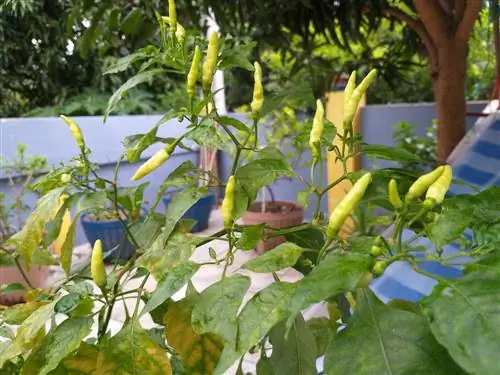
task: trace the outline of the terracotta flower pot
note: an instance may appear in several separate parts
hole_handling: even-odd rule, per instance
[[[289,201],[276,201],[272,202],[267,202],[267,205],[270,209],[265,212],[261,212],[262,202],[255,202],[250,205],[249,210],[244,213],[242,217],[243,223],[246,225],[265,224],[271,228],[278,229],[294,226],[302,223],[304,216],[304,209],[295,202]],[[283,236],[269,238],[265,241],[260,241],[255,249],[259,254],[271,249],[286,241]]]
[[[24,268],[25,273],[31,284],[36,288],[40,288],[44,289],[47,285],[50,274],[50,267],[43,265],[32,265],[30,271],[28,271]],[[29,288],[20,272],[16,266],[0,266],[0,284],[8,284],[19,283],[23,285],[28,289]],[[23,302],[24,295],[25,291],[14,291],[12,292],[0,294],[0,305],[11,305]]]

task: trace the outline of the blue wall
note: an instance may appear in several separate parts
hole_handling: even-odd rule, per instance
[[[61,162],[66,162],[73,157],[78,154],[78,149],[67,125],[61,120],[57,118],[28,118],[24,119],[0,119],[0,156],[3,160],[7,161],[13,158],[16,152],[17,144],[21,143],[27,145],[27,155],[44,155],[48,160],[49,164],[56,166]],[[105,178],[112,179],[115,164],[123,150],[122,140],[129,135],[147,132],[163,116],[112,116],[104,125],[101,117],[74,117],[73,120],[79,124],[81,128],[88,146],[92,151],[90,159],[100,165],[100,172]],[[172,157],[154,173],[139,182],[149,181],[150,184],[145,193],[145,200],[153,201],[156,196],[156,192],[166,176],[177,166],[181,163],[188,160],[198,163],[198,153],[181,150],[176,150]],[[124,162],[120,170],[119,183],[123,186],[132,186],[139,183],[132,183],[130,179],[139,165],[162,146],[158,144],[151,147],[143,153],[141,161],[134,165]],[[164,123],[157,134],[162,137],[175,137],[183,133],[186,129],[186,124],[180,123],[175,119]],[[0,178],[0,190],[12,196],[12,192],[5,178]],[[77,230],[76,239],[77,245],[86,242],[82,228],[79,226]],[[30,194],[24,202],[33,207],[37,197]],[[157,207],[162,210],[162,204]]]

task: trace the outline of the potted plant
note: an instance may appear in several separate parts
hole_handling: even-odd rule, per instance
[[[47,281],[50,271],[48,264],[52,263],[49,252],[45,252],[46,257],[45,262],[41,256],[28,271],[19,259],[18,251],[14,237],[22,227],[24,223],[25,215],[33,209],[25,203],[26,197],[29,192],[34,192],[31,188],[34,178],[48,168],[47,160],[41,156],[26,156],[26,145],[18,144],[15,158],[7,161],[2,161],[0,169],[7,181],[8,193],[0,193],[0,242],[1,246],[0,257],[0,305],[8,305],[22,302],[24,294],[24,289],[28,287],[37,288],[43,287]]]
[[[105,270],[101,242],[96,242],[89,267],[72,268],[69,246],[63,246],[60,261],[67,278],[32,301],[0,312],[1,336],[0,369],[16,374],[83,373],[158,374],[189,373],[216,374],[245,373],[244,359],[257,358],[256,374],[448,374],[496,374],[498,370],[498,312],[500,308],[500,258],[498,250],[499,188],[490,188],[476,195],[445,196],[452,181],[451,168],[445,165],[417,178],[403,169],[385,169],[345,173],[328,185],[312,179],[306,183],[319,198],[344,179],[353,182],[348,193],[325,221],[317,211],[311,221],[283,229],[272,230],[272,235],[286,235],[287,242],[256,258],[239,257],[238,252],[252,247],[264,237],[260,226],[238,225],[238,220],[254,201],[258,191],[284,175],[298,178],[276,150],[252,149],[262,156],[239,165],[240,153],[250,146],[235,136],[236,129],[255,136],[255,129],[234,125],[212,112],[199,118],[195,107],[212,96],[207,89],[204,100],[193,100],[193,108],[175,112],[176,116],[186,115],[195,129],[209,116],[219,122],[239,152],[235,153],[230,177],[225,182],[225,196],[222,205],[224,229],[207,237],[193,236],[178,225],[187,209],[207,193],[207,187],[194,184],[177,194],[164,215],[151,209],[135,229],[126,231],[132,243],[140,243],[135,257],[109,271]],[[67,190],[74,192],[61,209],[102,206],[101,195],[113,206],[118,207],[117,195],[97,193],[88,183],[102,178],[89,159],[88,150],[82,146],[78,158],[90,173],[61,187],[57,171],[44,177],[45,192],[23,230],[23,261],[30,263],[41,242],[40,234],[46,226],[61,226],[51,213]],[[375,75],[371,73],[357,86],[353,75],[346,87],[346,121],[339,148],[327,149],[317,137],[320,129],[313,126],[309,145],[317,157],[331,151],[344,163],[359,152],[366,152],[360,136],[350,126],[360,98]],[[426,298],[410,300],[386,300],[369,289],[373,278],[376,282],[393,275],[391,268],[402,262],[410,270],[433,282]],[[179,37],[174,2],[170,0],[168,23],[159,18],[166,65],[186,75],[189,70],[191,45]],[[387,208],[386,217],[391,223],[383,236],[363,232],[345,237],[338,235],[347,217],[367,200]],[[185,134],[168,144],[140,167],[133,179],[139,180],[159,167],[180,143]],[[214,52],[214,41],[209,45],[202,83],[209,88],[215,67],[237,52]],[[310,267],[292,283],[287,270],[304,254],[309,254]],[[125,307],[124,325],[116,332],[109,327],[117,305],[132,301],[132,308]],[[200,291],[194,274],[219,269],[217,281]],[[165,178],[164,186],[179,184],[191,166],[184,162]],[[432,263],[452,267],[467,257],[452,276],[437,275],[424,266]],[[303,311],[319,304],[324,307],[320,317],[310,318]],[[399,154],[393,150],[377,148],[377,154],[386,158]],[[218,252],[208,245],[215,239],[225,244],[225,250]],[[414,245],[419,238],[432,242],[431,249]],[[256,293],[252,281],[264,279],[266,285]],[[207,253],[199,260],[191,257],[196,248]],[[474,233],[472,241],[462,234],[467,227]],[[151,289],[145,290],[150,277],[158,283]],[[115,179],[108,182],[111,192],[118,188]],[[159,140],[140,137],[147,146]],[[143,323],[147,315],[159,326]],[[409,238],[403,237],[404,229],[414,232]],[[129,280],[141,277],[141,282],[130,285]],[[273,275],[270,283],[259,274]],[[158,191],[159,202],[165,191]],[[9,325],[18,327],[14,334]],[[451,243],[454,253],[447,252]]]

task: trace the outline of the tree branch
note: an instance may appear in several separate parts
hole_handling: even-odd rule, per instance
[[[438,66],[438,61],[436,47],[432,38],[429,34],[426,28],[423,23],[419,20],[415,19],[411,16],[398,8],[393,7],[389,7],[384,9],[385,14],[407,24],[410,28],[414,30],[422,41],[427,51],[428,55],[429,63],[431,67],[431,71],[437,72]]]
[[[454,5],[453,9],[454,13],[455,21],[458,23],[462,20],[464,13],[466,5],[466,1],[464,0],[454,0]]]
[[[455,36],[458,41],[466,42],[468,39],[472,30],[482,5],[482,1],[478,0],[469,0],[462,19],[457,29]]]
[[[436,45],[438,45],[445,41],[448,37],[448,28],[447,30],[448,20],[446,14],[437,1],[431,0],[413,0],[413,3],[419,15],[422,22]]]

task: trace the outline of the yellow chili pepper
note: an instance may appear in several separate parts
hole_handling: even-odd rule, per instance
[[[103,255],[102,242],[98,239],[94,244],[91,257],[91,272],[92,278],[95,283],[99,288],[103,289],[106,285],[107,277],[104,264]]]
[[[388,185],[388,192],[389,200],[392,205],[395,209],[399,209],[403,207],[404,204],[400,197],[398,190],[397,182],[395,179],[391,179]]]
[[[319,142],[320,142],[324,129],[324,108],[322,102],[318,99],[316,103],[316,112],[313,120],[313,124],[312,129],[310,135],[309,144],[311,148],[313,157],[318,158],[321,150]]]
[[[225,195],[221,207],[221,211],[223,219],[224,227],[229,229],[233,223],[233,219],[232,215],[234,207],[235,199],[236,182],[234,175],[231,175],[228,180],[226,186],[225,191]]]
[[[189,98],[192,98],[194,95],[195,88],[199,73],[199,67],[201,59],[201,51],[199,46],[197,45],[195,49],[191,66],[190,70],[187,76],[187,91]]]
[[[346,108],[349,106],[349,102],[352,96],[354,90],[356,86],[356,71],[353,71],[351,74],[344,90],[344,108]]]
[[[69,127],[77,144],[80,148],[80,149],[84,149],[85,145],[84,139],[80,128],[74,121],[67,117],[63,115],[60,115],[60,118],[64,120]]]
[[[356,88],[352,92],[344,109],[344,122],[347,124],[351,124],[357,111],[361,98],[366,91],[370,84],[372,83],[376,76],[376,70],[371,70],[368,74]],[[348,91],[352,90],[351,86]]]
[[[410,203],[419,197],[426,192],[429,187],[440,177],[444,170],[444,166],[440,166],[431,172],[423,175],[416,180],[411,186],[408,192],[405,197],[405,202]]]
[[[264,99],[263,93],[262,76],[262,70],[260,65],[257,61],[254,64],[255,71],[254,69],[254,82],[253,99],[251,103],[252,115],[253,119],[256,120],[260,117],[260,112],[262,108]]]
[[[169,159],[174,150],[175,146],[169,145],[168,146],[158,151],[149,159],[142,165],[141,165],[132,178],[132,181],[136,181],[142,178],[150,173],[162,165],[166,161]]]
[[[66,173],[63,173],[61,176],[61,182],[66,184],[67,183],[71,181],[71,175]]]
[[[207,91],[211,89],[214,74],[215,74],[217,64],[218,52],[219,47],[218,44],[219,43],[218,36],[216,32],[212,32],[210,36],[207,52],[205,60],[203,64],[203,68],[202,79],[203,89]]]
[[[357,181],[348,193],[334,209],[330,217],[326,234],[327,238],[331,239],[337,235],[345,221],[352,211],[357,203],[362,199],[372,179],[371,173],[367,173]]]
[[[170,27],[171,35],[175,35],[176,34],[177,26],[177,20],[176,7],[175,0],[168,0],[169,8],[169,15]]]
[[[451,184],[452,180],[452,169],[450,165],[444,165],[442,173],[437,179],[428,189],[426,195],[426,199],[427,205],[433,205],[442,203]]]

